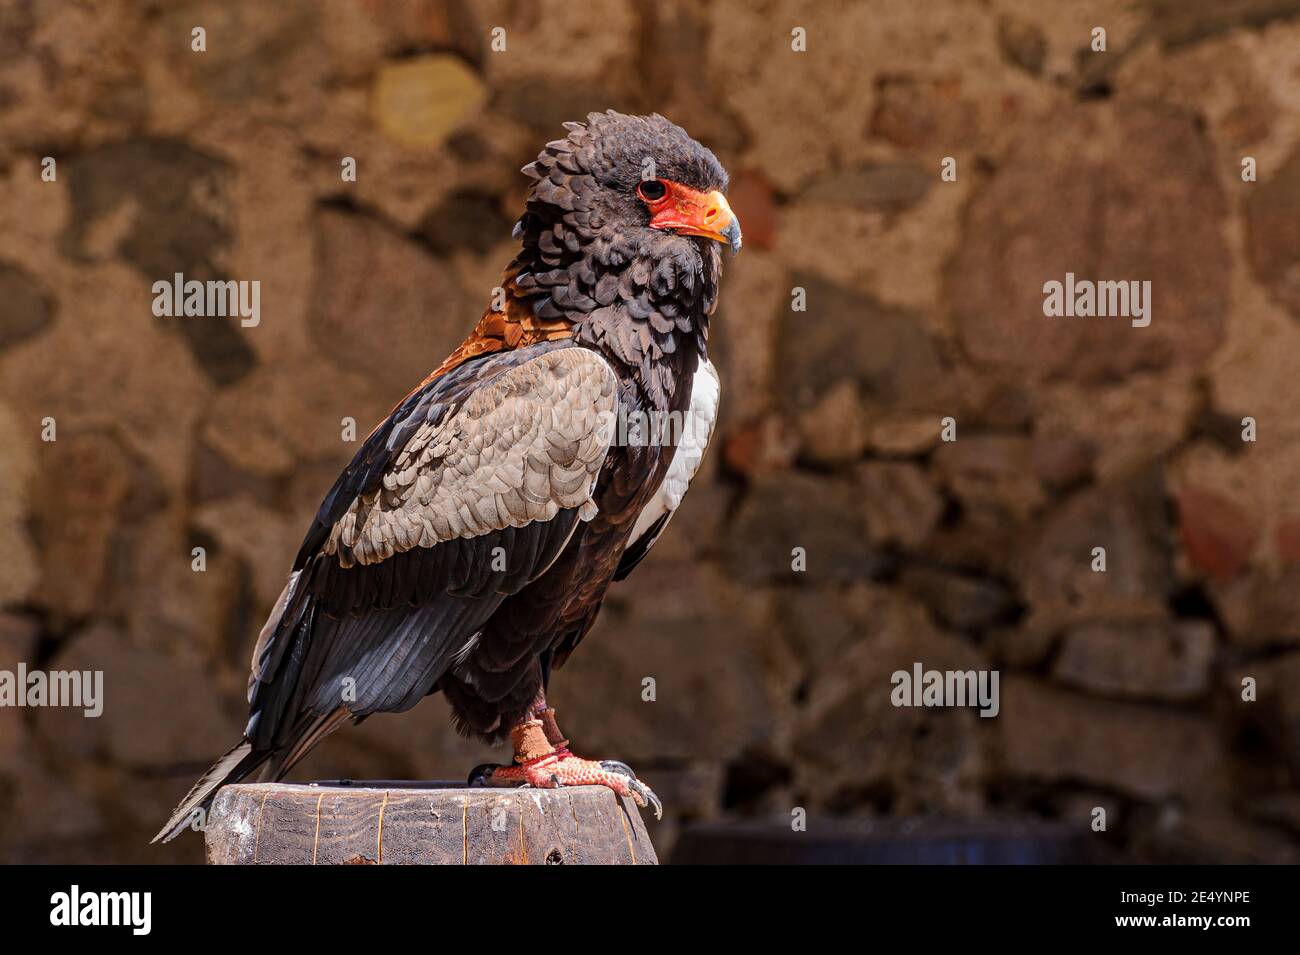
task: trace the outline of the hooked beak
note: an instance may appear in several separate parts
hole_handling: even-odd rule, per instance
[[[683,234],[703,237],[726,243],[734,254],[738,253],[742,244],[742,234],[739,222],[722,193],[716,190],[705,194],[674,183],[675,187],[662,208],[651,217],[650,226],[654,228],[670,230]]]

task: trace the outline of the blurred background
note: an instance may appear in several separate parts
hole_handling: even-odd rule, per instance
[[[807,810],[810,834],[1052,833],[1132,861],[1295,861],[1300,852],[1300,380],[1300,0],[765,2],[446,0],[125,3],[0,1],[0,668],[104,670],[104,716],[63,709],[0,709],[0,861],[201,861],[201,839],[146,845],[191,780],[240,734],[249,650],[323,493],[357,448],[341,438],[344,417],[363,435],[473,327],[509,258],[526,180],[517,170],[590,109],[663,113],[713,148],[729,170],[746,250],[727,264],[710,350],[725,383],[719,433],[681,513],[637,574],[612,590],[597,628],[553,682],[552,699],[579,752],[628,760],[665,799],[666,820],[648,826],[664,859],[701,825],[742,844],[763,820],[788,833],[793,808]],[[457,738],[438,699],[330,737],[293,778],[456,778],[497,754]],[[1001,713],[892,707],[890,674],[920,661],[928,669],[998,669]],[[1152,323],[1043,317],[1042,284],[1066,275],[1152,282]],[[261,281],[261,322],[153,316],[151,284],[173,276]],[[956,420],[957,441],[939,442],[943,417]],[[791,548],[806,549],[807,571],[791,572]],[[1096,546],[1107,548],[1107,572],[1089,570]],[[943,157],[956,159],[956,182],[940,181]],[[206,548],[207,571],[191,570],[193,547]],[[206,52],[191,51],[192,28],[206,30]]]

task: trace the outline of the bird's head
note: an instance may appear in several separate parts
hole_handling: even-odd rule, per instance
[[[723,242],[735,253],[741,246],[741,229],[724,196],[728,176],[713,153],[679,127],[658,114],[642,117],[609,112],[589,114],[587,123],[567,123],[568,137],[547,144],[537,160],[524,168],[525,174],[537,179],[530,193],[530,204],[549,205],[598,231],[607,226],[626,232],[653,230]]]
[[[713,153],[663,116],[629,116],[610,111],[590,114],[586,123],[566,123],[567,137],[547,144],[537,159],[522,169],[533,180],[525,211],[514,231],[524,248],[510,270],[521,290],[550,291],[551,302],[542,306],[545,317],[592,311],[622,298],[636,319],[659,302],[675,299],[670,309],[712,311],[721,261],[718,251],[725,245],[736,253],[741,245],[741,225],[726,201],[727,175]]]

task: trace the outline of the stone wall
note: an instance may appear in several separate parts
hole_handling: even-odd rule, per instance
[[[660,111],[712,146],[732,173],[732,204],[745,226],[746,250],[728,264],[711,346],[725,384],[721,425],[703,473],[654,555],[610,596],[597,629],[554,682],[553,698],[580,751],[628,760],[661,792],[670,811],[652,832],[663,856],[684,822],[742,817],[851,816],[1048,817],[1088,828],[1096,806],[1108,810],[1104,842],[1126,859],[1295,862],[1300,853],[1300,421],[1300,0],[798,2],[692,3],[369,0],[48,4],[0,0],[0,666],[104,671],[106,708],[98,720],[67,709],[0,709],[0,860],[198,861],[198,839],[145,845],[190,780],[238,736],[249,648],[322,494],[357,446],[340,438],[347,417],[363,436],[473,325],[513,248],[508,234],[527,182],[517,169],[588,110]],[[455,736],[438,699],[331,737],[295,777],[456,777],[493,755]],[[173,275],[261,281],[261,323],[153,316],[151,284]],[[919,661],[928,669],[997,669],[1000,713],[892,706],[892,674]],[[1065,276],[1152,282],[1152,322],[1044,316],[1042,285]],[[356,158],[357,181],[342,181],[341,158]]]

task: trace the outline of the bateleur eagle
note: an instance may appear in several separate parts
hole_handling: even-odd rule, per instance
[[[470,784],[554,786],[600,783],[660,812],[659,799],[622,763],[573,756],[544,697],[552,670],[562,665],[592,626],[610,583],[629,574],[663,532],[691,481],[712,433],[719,397],[718,378],[705,353],[709,319],[717,303],[723,244],[738,252],[741,230],[724,197],[728,177],[712,153],[662,116],[632,117],[612,112],[590,114],[522,170],[533,181],[514,233],[522,248],[506,270],[502,289],[468,338],[374,430],[327,494],[297,554],[287,584],[255,643],[249,686],[250,715],[243,738],[198,781],[154,840],[173,838],[209,806],[217,789],[261,769],[263,779],[278,780],[343,721],[408,710],[427,694],[445,693],[460,731],[488,741],[513,740],[513,764],[477,768]]]

